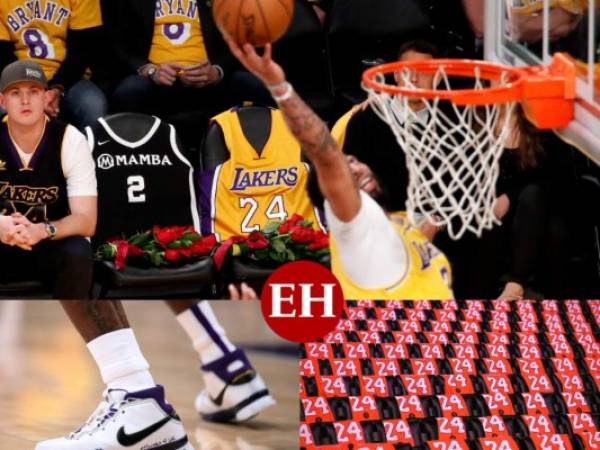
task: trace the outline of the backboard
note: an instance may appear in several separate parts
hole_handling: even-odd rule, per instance
[[[514,66],[549,64],[555,51],[565,52],[572,56],[576,63],[578,75],[576,85],[577,96],[575,104],[574,118],[567,127],[555,130],[564,140],[578,148],[600,166],[600,0],[485,0],[485,24],[484,41],[485,59]]]

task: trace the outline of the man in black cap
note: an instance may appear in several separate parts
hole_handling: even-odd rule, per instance
[[[3,269],[0,273],[0,282],[35,277],[52,286],[55,298],[87,298],[91,287],[92,267],[91,247],[88,239],[95,231],[97,202],[96,182],[94,164],[85,136],[72,126],[48,119],[44,112],[51,98],[47,90],[47,81],[43,70],[36,62],[21,60],[5,66],[0,78],[0,106],[8,113],[0,125],[0,259]]]

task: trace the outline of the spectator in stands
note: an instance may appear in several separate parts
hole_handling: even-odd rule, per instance
[[[107,31],[111,33],[120,70],[123,77],[112,96],[112,105],[115,111],[131,111],[155,114],[165,118],[180,112],[202,110],[211,116],[243,101],[252,101],[264,104],[272,104],[272,100],[266,90],[254,76],[242,69],[225,45],[217,29],[208,3],[194,0],[183,0],[175,4],[171,1],[121,0],[114,6],[107,24]]]
[[[436,43],[441,53],[448,57],[476,59],[482,58],[483,48],[483,21],[484,17],[483,10],[484,0],[420,0],[427,8],[431,19],[433,32],[428,35],[427,39]]]
[[[32,59],[41,65],[49,82],[47,114],[54,118],[59,116],[82,130],[107,112],[108,105],[104,94],[95,83],[86,78],[86,70],[93,65],[93,59],[101,30],[102,22],[99,0],[78,1],[74,0],[62,0],[59,4],[50,2],[40,3],[23,0],[5,0],[0,3],[0,70],[15,60]]]
[[[405,156],[388,124],[381,120],[371,108],[355,108],[354,112],[348,122],[343,143],[343,151],[347,154],[352,155],[367,165],[375,173],[380,184],[382,193],[380,200],[390,211],[405,210],[406,195],[408,182],[408,173],[406,167]],[[402,45],[398,52],[398,60],[405,61],[435,58],[438,49],[430,43],[425,41],[411,41]],[[433,84],[433,77],[424,77],[420,75],[413,82],[418,86],[431,89]],[[416,100],[410,105],[415,111],[420,111],[426,121],[427,114],[422,101]]]
[[[333,2],[333,0],[308,0],[318,17],[322,25],[326,24],[325,23],[326,17],[330,10]]]
[[[549,40],[551,44],[551,53],[559,51],[565,51],[575,55],[577,51],[578,42],[576,30],[581,22],[587,7],[587,0],[567,0],[565,1],[551,1],[549,12]],[[507,5],[509,33],[513,39],[527,44],[534,53],[541,55],[544,28],[543,9],[543,0],[507,0]]]
[[[503,226],[508,244],[508,269],[505,277],[506,281],[501,298],[522,298],[535,275],[545,274],[540,284],[544,295],[560,297],[565,294],[566,262],[568,255],[568,230],[565,218],[566,206],[569,200],[569,174],[564,172],[564,167],[569,167],[568,158],[556,137],[551,133],[541,133],[526,118],[521,105],[517,104],[512,120],[511,129],[500,164],[501,169],[497,190],[499,194],[498,204],[505,204],[502,208],[506,214],[503,220]],[[505,214],[501,213],[496,215],[500,218]]]
[[[4,261],[0,276],[3,281],[37,278],[52,285],[55,297],[62,299],[84,299],[88,297],[92,278],[92,252],[88,237],[94,233],[96,221],[96,182],[94,164],[85,136],[72,126],[47,119],[44,111],[55,97],[47,89],[48,84],[41,66],[33,61],[21,60],[5,66],[0,78],[0,106],[7,111],[7,120],[0,123],[0,261]]]

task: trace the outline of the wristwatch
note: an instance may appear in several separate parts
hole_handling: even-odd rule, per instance
[[[47,234],[47,238],[50,240],[54,239],[57,233],[57,227],[53,224],[49,222],[46,222],[45,225],[46,232]]]
[[[140,67],[138,71],[138,74],[148,78],[152,78],[156,72],[157,72],[158,68],[155,64],[149,63]]]

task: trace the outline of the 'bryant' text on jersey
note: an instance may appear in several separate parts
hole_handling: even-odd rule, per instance
[[[193,0],[189,0],[187,7],[186,9],[183,3],[182,5],[182,0],[156,0],[155,17],[158,18],[165,16],[163,15],[174,16],[178,15],[181,16],[186,16],[190,18],[198,18],[197,3]]]
[[[297,183],[298,177],[298,166],[290,166],[292,167],[269,170],[257,170],[249,171],[239,167],[234,168],[235,173],[234,180],[230,190],[233,191],[242,191],[248,188],[277,186],[282,185],[293,186]]]
[[[45,8],[42,7],[41,0],[25,1],[26,8],[21,6],[14,8],[13,12],[7,16],[7,22],[13,32],[18,32],[20,28],[26,26],[34,20],[41,20],[59,26],[70,14],[70,10],[51,1],[46,2]]]
[[[118,167],[125,166],[171,166],[173,165],[168,156],[169,155],[149,154],[114,155],[105,153],[98,156],[97,161],[97,166],[101,169],[111,169],[116,166]]]

